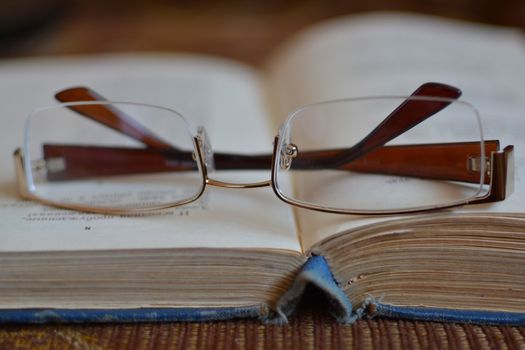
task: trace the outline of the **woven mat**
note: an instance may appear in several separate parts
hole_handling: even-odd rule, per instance
[[[414,348],[447,349],[469,348],[476,349],[525,349],[525,327],[504,327],[451,324],[380,319],[360,321],[351,326],[336,324],[330,317],[308,310],[291,319],[289,324],[284,326],[270,325],[266,326],[255,320],[241,320],[220,322],[198,323],[126,324],[88,325],[5,326],[0,329],[0,349],[183,349],[238,349],[242,348],[257,349],[319,349],[330,348],[337,349],[360,348],[387,349],[410,349]]]

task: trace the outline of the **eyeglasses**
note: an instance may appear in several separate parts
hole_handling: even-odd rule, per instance
[[[498,140],[484,141],[478,112],[473,106],[458,99],[461,94],[459,89],[439,83],[425,83],[409,97],[370,97],[339,100],[308,105],[290,114],[275,137],[273,154],[253,154],[213,153],[203,126],[194,131],[179,113],[171,109],[146,104],[107,101],[90,89],[79,87],[64,90],[55,95],[62,104],[37,110],[28,117],[23,148],[15,151],[18,184],[21,195],[53,206],[96,213],[123,214],[185,205],[200,199],[207,185],[231,188],[253,188],[271,186],[278,197],[287,203],[305,208],[334,213],[355,214],[384,214],[413,212],[504,200],[513,190],[513,145],[500,150]],[[262,182],[240,183],[217,180],[210,176],[216,171],[271,169],[271,179]]]

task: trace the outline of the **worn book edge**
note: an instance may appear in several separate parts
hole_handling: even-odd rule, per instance
[[[352,323],[361,318],[385,317],[427,321],[469,323],[493,325],[525,325],[525,314],[521,313],[479,310],[454,309],[426,307],[398,306],[381,303],[381,297],[368,296],[359,308],[353,309],[351,302],[336,281],[325,258],[321,256],[312,256],[305,264],[291,287],[277,303],[277,312],[280,317],[275,319],[276,322],[286,322],[289,315],[293,312],[307,285],[310,284],[324,292],[331,308],[330,313],[341,323]]]
[[[493,325],[525,325],[525,314],[521,313],[422,307],[398,306],[382,303],[380,298],[368,296],[362,306],[356,309],[352,308],[352,303],[334,278],[325,257],[313,255],[307,261],[298,274],[289,290],[281,297],[277,303],[275,311],[270,311],[268,307],[262,304],[244,306],[240,307],[214,308],[143,308],[121,309],[11,309],[0,310],[0,324],[15,323],[31,324],[54,323],[82,323],[93,322],[100,323],[123,322],[160,322],[189,321],[193,322],[221,320],[240,318],[257,318],[266,323],[284,324],[288,322],[288,318],[297,308],[306,288],[310,285],[322,291],[329,303],[329,311],[338,322],[350,324],[362,318],[384,317],[428,321],[469,323]]]

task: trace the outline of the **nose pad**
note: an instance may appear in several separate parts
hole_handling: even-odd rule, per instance
[[[209,138],[205,129],[202,125],[197,128],[197,134],[199,142],[199,145],[201,149],[201,156],[204,161],[206,165],[207,171],[209,174],[215,170],[214,157]]]
[[[281,169],[285,170],[289,170],[291,166],[292,162],[292,159],[298,155],[298,149],[296,145],[292,143],[291,143],[284,145],[282,149],[281,148],[280,161],[280,165]]]

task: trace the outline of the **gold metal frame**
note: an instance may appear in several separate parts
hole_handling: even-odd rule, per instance
[[[271,180],[264,181],[252,183],[232,183],[220,181],[208,178],[206,178],[206,184],[212,186],[225,188],[240,189],[258,188],[271,186]]]
[[[286,203],[295,206],[329,213],[369,215],[410,213],[455,207],[467,204],[477,204],[505,200],[514,190],[514,151],[513,146],[508,146],[504,149],[491,153],[489,163],[491,178],[489,189],[486,194],[454,204],[427,208],[415,208],[404,210],[380,211],[372,211],[344,210],[317,206],[288,198],[279,190],[277,182],[277,159],[280,142],[279,136],[275,137],[272,159],[271,176],[270,180],[252,183],[233,183],[216,180],[208,177],[207,167],[205,161],[204,150],[201,145],[203,141],[196,135],[193,140],[198,168],[203,181],[199,190],[195,196],[189,199],[146,208],[123,209],[119,208],[102,208],[73,204],[66,204],[39,197],[30,190],[25,165],[23,152],[19,147],[14,153],[14,157],[18,190],[20,195],[26,199],[35,200],[45,204],[66,209],[105,214],[112,214],[121,215],[165,209],[184,205],[198,200],[204,192],[207,185],[224,188],[243,189],[266,187],[271,186],[277,197]]]
[[[104,208],[73,204],[62,203],[42,198],[36,195],[30,190],[25,165],[23,151],[19,148],[15,150],[14,155],[15,164],[18,188],[21,196],[26,199],[35,200],[44,204],[66,209],[70,209],[79,211],[105,214],[122,215],[160,210],[180,206],[194,202],[201,197],[205,189],[207,176],[207,172],[205,164],[203,160],[204,156],[197,137],[193,137],[193,141],[196,152],[196,159],[202,180],[201,187],[195,196],[189,199],[146,208]]]
[[[125,209],[119,208],[103,208],[57,202],[40,197],[34,194],[29,187],[29,183],[25,167],[24,155],[21,148],[17,148],[14,152],[14,157],[17,186],[20,196],[25,199],[34,200],[44,204],[66,209],[70,209],[79,211],[106,214],[122,215],[166,209],[180,206],[191,203],[199,199],[205,191],[206,185],[225,188],[244,189],[266,187],[271,186],[271,180],[252,183],[235,183],[225,182],[209,178],[205,161],[204,150],[202,146],[202,141],[199,136],[194,136],[193,140],[198,168],[201,175],[202,181],[201,187],[195,196],[189,199],[181,201],[169,203],[157,206],[144,208],[129,208]]]
[[[356,210],[344,210],[317,206],[288,198],[282,193],[278,187],[277,178],[277,163],[276,159],[279,145],[279,136],[276,136],[274,142],[271,182],[273,189],[278,198],[287,203],[301,208],[336,214],[375,215],[384,215],[410,213],[426,212],[434,210],[438,210],[456,207],[468,204],[477,204],[501,201],[511,195],[514,189],[514,147],[510,145],[501,150],[491,153],[487,168],[490,170],[491,178],[488,191],[483,195],[467,199],[463,201],[446,205],[429,207],[411,208],[404,210],[383,210],[379,211],[367,210],[362,211]]]

